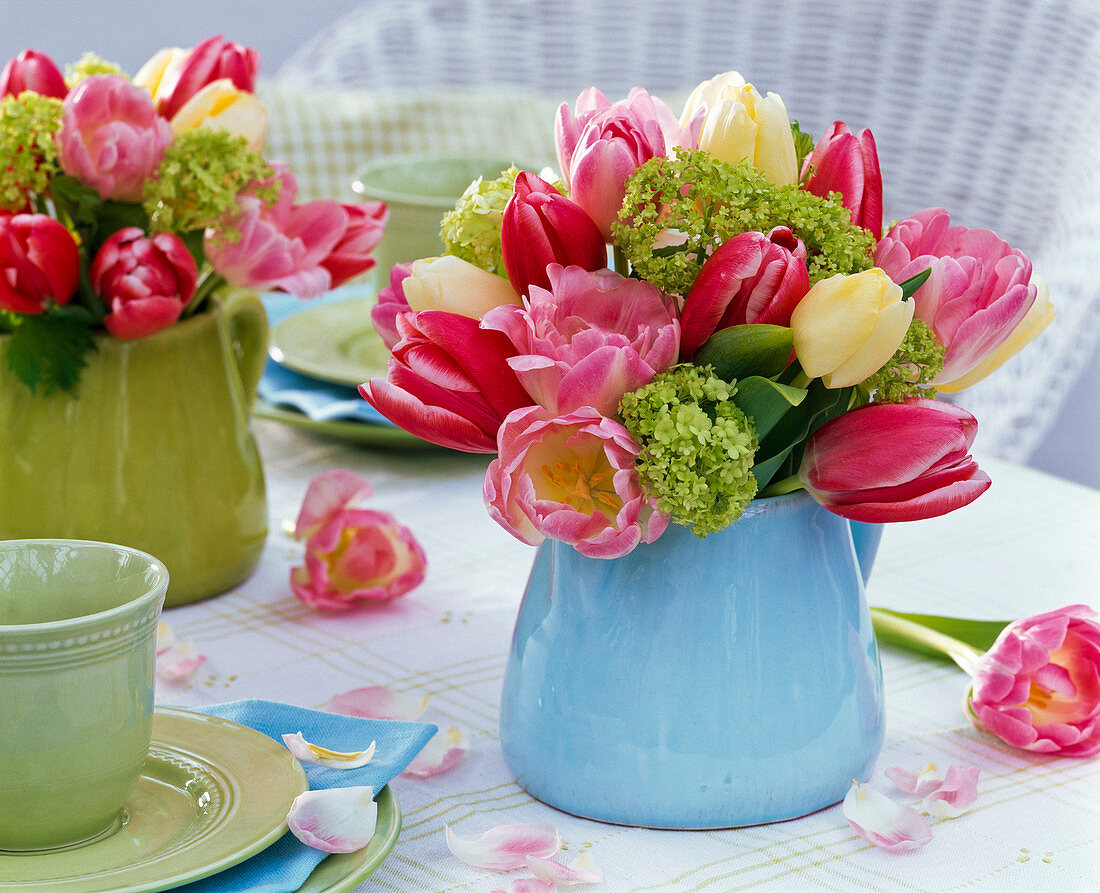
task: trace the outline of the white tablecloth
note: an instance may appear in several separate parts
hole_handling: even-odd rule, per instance
[[[487,458],[440,451],[395,452],[347,445],[266,421],[256,421],[268,478],[271,530],[262,563],[252,577],[229,594],[165,612],[178,637],[190,639],[209,660],[187,684],[160,684],[158,702],[187,706],[255,696],[318,708],[334,694],[377,684],[430,697],[424,720],[464,729],[472,743],[469,755],[455,770],[428,780],[397,778],[392,785],[406,816],[401,837],[386,863],[359,889],[402,891],[489,891],[527,873],[502,874],[468,867],[450,855],[443,836],[445,823],[468,836],[510,821],[557,824],[570,853],[589,849],[605,872],[605,883],[591,890],[618,891],[850,890],[857,891],[1050,891],[1078,893],[1100,889],[1100,761],[1027,755],[973,729],[960,709],[968,678],[948,664],[883,648],[888,723],[885,746],[871,780],[884,791],[893,791],[882,770],[962,763],[981,768],[980,801],[960,819],[933,822],[933,841],[921,850],[897,856],[875,849],[856,835],[835,806],[792,822],[717,832],[664,832],[599,824],[562,814],[532,799],[514,782],[501,756],[497,731],[499,692],[513,621],[534,552],[493,524],[482,507],[481,484]],[[1081,601],[1096,607],[1100,590],[1100,493],[1027,469],[985,460],[995,484],[979,501],[947,517],[888,527],[868,590],[869,602],[900,610],[1006,620]],[[429,556],[429,575],[422,586],[390,605],[337,613],[315,611],[299,602],[288,587],[288,573],[303,551],[282,527],[295,517],[307,484],[317,473],[335,466],[354,470],[373,482],[373,507],[392,513],[415,532]]]

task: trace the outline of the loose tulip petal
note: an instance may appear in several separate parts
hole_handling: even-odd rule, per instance
[[[506,888],[494,888],[490,893],[554,893],[556,886],[551,883],[547,883],[536,878],[528,878],[514,881]]]
[[[336,751],[313,744],[306,740],[300,731],[294,734],[283,734],[282,739],[286,747],[300,762],[337,769],[354,769],[364,766],[372,760],[376,750],[376,742],[372,741],[369,747],[364,751],[344,752]]]
[[[519,823],[495,827],[477,837],[462,837],[455,833],[449,825],[445,826],[447,846],[454,855],[463,862],[472,866],[493,870],[511,870],[525,866],[527,857],[546,858],[557,852],[561,846],[560,834],[555,826],[543,824]]]
[[[953,765],[937,788],[925,796],[922,802],[923,808],[935,817],[943,819],[955,818],[967,811],[977,799],[977,785],[980,772],[979,768]]]
[[[329,700],[325,706],[326,711],[367,718],[414,721],[422,715],[428,703],[428,698],[413,692],[399,693],[385,686],[370,686],[352,690],[335,696]]]
[[[936,776],[937,766],[933,763],[929,763],[927,767],[918,773],[912,773],[899,767],[893,767],[886,770],[884,774],[894,783],[897,788],[905,793],[919,797],[923,797],[935,791],[940,787],[943,780]]]
[[[842,810],[845,817],[859,835],[877,847],[893,852],[902,852],[925,846],[931,839],[931,831],[926,821],[915,810],[895,802],[868,785],[854,782],[844,800]]]
[[[571,866],[549,859],[528,856],[526,862],[528,869],[540,880],[552,885],[563,886],[598,883],[603,882],[603,875],[597,863],[588,853],[581,853]]]
[[[287,823],[292,834],[305,845],[330,853],[347,853],[359,850],[366,846],[374,836],[377,820],[377,804],[373,801],[374,789],[370,786],[341,787],[305,792],[295,798],[287,815]]]
[[[316,476],[307,488],[294,530],[295,539],[308,538],[332,519],[335,514],[361,500],[372,496],[373,488],[368,481],[356,473],[342,469],[333,469]]]
[[[451,727],[444,731],[438,732],[421,751],[401,774],[404,776],[418,778],[428,778],[451,770],[463,760],[470,748],[469,742],[465,734],[456,727]]]
[[[178,683],[188,680],[206,662],[207,658],[196,651],[192,643],[185,641],[176,644],[162,653],[158,653],[156,660],[156,674],[159,679],[168,682]]]

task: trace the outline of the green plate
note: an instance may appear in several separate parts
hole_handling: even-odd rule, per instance
[[[153,893],[205,877],[236,864],[268,847],[287,831],[285,816],[294,798],[309,787],[300,765],[281,744],[254,730],[225,720],[189,711],[157,707],[154,716],[152,743],[142,777],[126,802],[124,826],[112,836],[83,847],[32,855],[0,855],[0,887],[7,893]]]
[[[330,855],[318,865],[297,893],[347,893],[360,884],[382,864],[395,845],[401,828],[401,812],[396,798],[387,785],[375,798],[378,806],[376,833],[368,846],[354,853]]]
[[[351,420],[315,420],[296,410],[275,406],[258,398],[253,405],[254,417],[278,421],[326,437],[363,445],[398,448],[425,449],[444,449],[436,445],[421,439],[398,427]]]
[[[270,355],[277,362],[291,370],[322,381],[354,387],[374,377],[385,377],[390,352],[371,324],[370,312],[374,302],[366,297],[322,304],[294,314],[275,325],[271,335]]]

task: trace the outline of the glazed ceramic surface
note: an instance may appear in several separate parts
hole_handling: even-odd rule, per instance
[[[0,887],[7,893],[141,893],[168,889],[213,874],[256,854],[280,838],[287,829],[285,815],[294,797],[308,788],[305,775],[297,761],[279,743],[254,730],[221,719],[187,711],[158,707],[153,720],[153,738],[146,767],[126,804],[125,823],[115,834],[81,848],[45,854],[0,856]]]
[[[111,544],[62,540],[0,541],[0,706],[0,850],[32,850],[75,845],[117,830],[122,806],[139,776],[150,743],[154,693],[155,632],[169,577],[163,564],[147,554]]]
[[[443,250],[440,234],[440,224],[443,214],[454,207],[455,203],[472,181],[481,176],[494,180],[513,163],[510,159],[479,158],[446,156],[418,156],[401,155],[378,158],[363,170],[352,188],[365,199],[386,201],[390,214],[385,233],[374,253],[378,261],[375,276],[380,287],[389,283],[389,270],[394,264],[441,255]]]
[[[374,302],[366,297],[342,302],[317,305],[289,317],[276,325],[272,331],[270,352],[273,359],[292,370],[322,381],[355,387],[373,377],[385,377],[390,351],[372,326],[370,314]]]
[[[882,744],[884,727],[881,669],[848,522],[823,510],[803,492],[751,503],[743,517],[724,531],[702,540],[675,524],[657,541],[616,560],[589,559],[557,541],[540,545],[519,613],[503,686],[500,733],[505,758],[519,783],[534,796],[564,811],[608,822],[668,828],[716,828],[776,821],[809,813],[842,799],[854,779],[866,779]]]
[[[852,521],[850,522],[853,540],[862,577],[865,586],[868,582],[881,542],[885,526],[886,525]]]
[[[259,560],[268,529],[262,464],[251,429],[250,406],[265,360],[268,323],[257,295],[236,291],[214,308],[147,338],[126,341],[101,335],[79,381],[77,395],[32,393],[3,364],[6,337],[0,337],[0,513],[0,538],[67,537],[123,543],[155,555],[167,565],[172,578],[166,604],[178,605],[220,592],[245,579]]]

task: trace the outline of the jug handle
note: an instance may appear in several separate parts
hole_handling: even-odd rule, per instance
[[[230,342],[246,396],[250,403],[255,397],[257,388],[265,367],[269,333],[269,325],[265,309],[258,295],[250,290],[233,288],[225,290],[218,296],[225,316]]]

